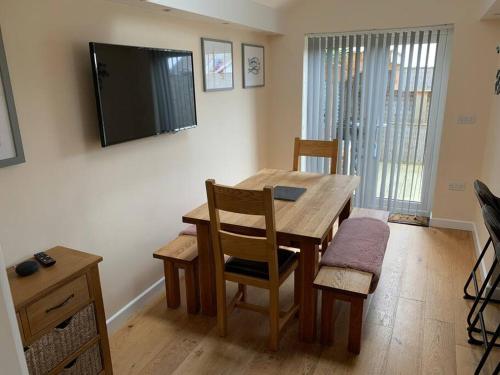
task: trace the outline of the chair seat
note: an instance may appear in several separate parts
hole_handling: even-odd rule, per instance
[[[242,259],[234,257],[230,257],[225,264],[225,271],[262,279],[269,280],[268,263]],[[279,273],[281,274],[287,271],[297,257],[297,253],[292,251],[279,248],[278,251],[278,257]]]

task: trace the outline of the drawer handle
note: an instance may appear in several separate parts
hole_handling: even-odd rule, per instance
[[[49,313],[60,308],[64,306],[68,303],[71,302],[69,301],[75,297],[75,296],[76,295],[72,294],[62,302],[61,303],[48,309],[44,312]]]

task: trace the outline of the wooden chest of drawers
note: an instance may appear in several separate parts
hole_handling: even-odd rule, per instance
[[[8,276],[29,370],[31,375],[48,374],[81,375],[112,374],[110,351],[99,276],[98,263],[103,259],[98,256],[62,247],[56,247],[45,252],[56,260],[55,266],[47,268],[40,267],[39,271],[27,277],[19,277],[13,268],[8,268]]]

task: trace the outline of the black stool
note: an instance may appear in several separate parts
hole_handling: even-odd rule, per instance
[[[487,329],[484,319],[484,312],[487,307],[495,301],[492,297],[500,282],[500,212],[488,205],[483,205],[482,210],[485,225],[490,235],[488,242],[491,242],[495,251],[495,256],[492,264],[484,283],[483,284],[480,291],[477,290],[477,283],[474,275],[476,291],[476,297],[467,318],[468,328],[469,343],[477,345],[483,345],[485,351],[475,371],[475,374],[480,374],[482,369],[488,358],[493,348],[500,346],[496,342],[500,334],[500,321],[497,325],[496,330],[492,331]],[[487,284],[496,272],[495,280],[485,297],[482,297]],[[493,374],[498,374],[500,371],[500,363],[497,364]],[[481,339],[476,339],[472,333],[481,333]],[[478,310],[476,312],[477,305],[480,305]]]
[[[480,266],[482,260],[487,251],[490,247],[492,239],[490,235],[477,260],[467,281],[464,286],[464,299],[476,300],[479,295],[481,300],[485,300],[482,296],[487,285],[491,278],[493,273],[489,272],[482,285],[479,288],[476,272]],[[495,196],[485,184],[479,180],[475,180],[474,185],[474,189],[481,208],[487,205],[491,207],[500,214],[500,198]],[[468,289],[472,281],[474,285],[475,295],[469,294]],[[496,299],[492,299],[491,302],[496,303],[500,303],[500,300]]]

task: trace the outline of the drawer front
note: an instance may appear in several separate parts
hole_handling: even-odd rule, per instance
[[[25,348],[25,355],[30,375],[37,375],[46,374],[70,355],[77,351],[85,344],[97,336],[97,329],[93,304],[90,304],[73,316],[64,321],[34,342],[30,346]]]
[[[66,366],[60,374],[63,375],[97,375],[101,373],[103,369],[99,345],[97,344],[82,354],[77,358]]]
[[[89,293],[86,275],[82,275],[57,289],[39,300],[33,303],[26,308],[30,331],[32,335],[37,333],[43,329],[48,327],[52,324],[68,316],[70,312],[86,305],[89,299]]]

